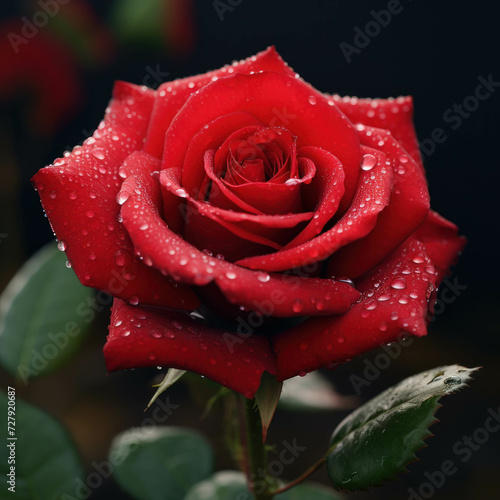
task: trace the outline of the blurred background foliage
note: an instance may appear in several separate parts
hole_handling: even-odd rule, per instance
[[[361,388],[360,400],[365,400],[404,377],[441,364],[484,365],[471,391],[449,399],[438,415],[442,421],[432,429],[437,434],[419,454],[422,461],[409,466],[413,473],[385,488],[351,495],[361,499],[397,499],[409,497],[408,488],[418,488],[428,473],[438,470],[445,459],[454,459],[459,469],[432,496],[437,499],[495,498],[498,487],[500,433],[493,434],[462,463],[453,451],[455,444],[484,424],[488,409],[498,410],[500,390],[499,359],[498,218],[500,91],[496,90],[473,111],[464,113],[457,128],[445,119],[445,113],[473,95],[480,76],[500,82],[500,68],[497,57],[499,4],[482,0],[471,5],[448,1],[438,2],[401,0],[402,10],[348,62],[339,46],[343,41],[352,45],[358,27],[361,31],[388,2],[384,0],[349,2],[334,0],[285,1],[245,0],[129,0],[102,2],[86,0],[55,1],[57,13],[43,16],[42,1],[1,2],[0,11],[0,289],[4,288],[22,263],[53,236],[29,180],[37,170],[89,136],[101,118],[116,78],[156,87],[163,81],[199,73],[254,54],[273,43],[287,62],[320,90],[350,95],[383,97],[410,94],[415,98],[415,121],[419,139],[430,139],[435,128],[443,128],[447,139],[430,147],[424,159],[434,208],[457,224],[470,241],[439,304],[437,319],[430,325],[430,335],[413,343],[369,384]],[[18,395],[62,420],[75,440],[87,470],[105,457],[115,434],[141,424],[157,373],[153,370],[116,373],[107,377],[101,350],[106,336],[109,313],[106,307],[97,316],[78,356],[61,370],[23,386],[4,372],[0,373],[1,386],[16,384]],[[284,477],[294,477],[320,456],[333,426],[346,413],[345,409],[335,413],[278,413],[268,436],[272,444],[295,438],[308,451],[285,470]],[[203,404],[182,383],[169,389],[170,400],[179,406],[166,423],[203,429],[217,449],[217,468],[233,467],[224,452],[220,420],[212,414],[200,422]],[[375,351],[326,373],[342,395],[354,395],[352,374],[361,376],[377,355]],[[110,478],[90,498],[128,498]],[[324,470],[314,479],[328,483]]]

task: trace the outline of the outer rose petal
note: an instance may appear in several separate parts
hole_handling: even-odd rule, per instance
[[[69,156],[55,161],[54,165],[41,169],[32,179],[38,190],[42,203],[57,238],[67,247],[66,252],[76,274],[84,285],[96,288],[126,300],[138,298],[142,303],[189,309],[195,309],[200,303],[191,290],[179,286],[145,266],[133,254],[133,246],[122,224],[117,221],[119,206],[115,200],[121,182],[117,174],[120,165],[129,154],[142,146],[154,98],[154,91],[129,84],[118,82],[115,86],[112,100],[103,121],[92,137],[86,140],[82,147],[77,146]],[[135,112],[131,117],[127,116],[132,106]]]
[[[214,281],[229,301],[251,310],[261,311],[268,309],[271,302],[272,310],[269,315],[283,317],[337,313],[346,311],[359,297],[358,292],[345,283],[327,280],[268,274],[249,270],[210,256],[190,244],[170,230],[159,214],[159,207],[161,200],[159,184],[150,174],[158,168],[159,160],[143,152],[136,152],[127,159],[123,166],[123,175],[127,177],[118,196],[123,202],[121,214],[125,225],[134,243],[137,252],[143,256],[145,263],[183,283],[202,286]]]
[[[423,165],[413,121],[413,100],[411,96],[385,99],[377,99],[350,97],[341,97],[333,94],[332,98],[339,108],[353,123],[367,125],[383,129],[389,130],[396,139],[411,156],[423,171]]]
[[[438,283],[442,280],[456,260],[466,243],[466,238],[462,236],[458,236],[458,230],[457,226],[444,218],[436,212],[431,210],[422,226],[415,232],[415,237],[422,241],[425,246],[426,252],[431,259],[438,273]]]
[[[370,154],[374,156],[376,163],[370,171],[363,171],[360,177],[358,188],[349,209],[333,227],[320,235],[298,246],[272,254],[247,258],[237,262],[237,264],[253,269],[259,269],[269,271],[281,271],[306,265],[309,263],[324,260],[340,248],[365,236],[375,227],[379,213],[388,205],[392,189],[393,171],[385,165],[386,157],[381,153],[372,149],[362,146],[362,154]]]
[[[272,374],[276,373],[274,358],[267,338],[260,335],[241,336],[207,326],[186,315],[171,311],[152,311],[139,307],[133,307],[115,298],[113,305],[108,338],[104,350],[107,368],[111,371],[130,368],[156,366],[170,367],[194,371],[246,396],[251,399],[259,386],[262,374],[266,371]]]
[[[348,276],[352,279],[359,277],[381,261],[407,239],[422,223],[425,219],[429,210],[430,204],[427,182],[423,171],[406,153],[387,131],[361,125],[358,129],[360,133],[362,144],[382,151],[387,157],[390,167],[394,172],[392,193],[390,203],[379,216],[375,228],[365,237],[343,248],[331,258],[328,269],[331,276]]]
[[[345,315],[311,318],[291,329],[275,336],[272,341],[274,351],[277,358],[278,380],[284,380],[303,372],[311,371],[329,364],[342,362],[386,343],[393,342],[402,331],[418,336],[426,335],[426,317],[430,308],[429,299],[436,284],[436,276],[435,271],[422,243],[415,239],[410,239],[395,252],[378,268],[360,283],[357,288],[363,293],[361,298]]]
[[[268,49],[238,63],[234,63],[217,70],[191,77],[176,80],[162,84],[158,89],[158,97],[155,104],[144,150],[160,159],[163,153],[165,133],[174,117],[185,103],[189,96],[211,82],[223,77],[228,76],[237,72],[247,74],[252,72],[271,71],[291,76],[295,75],[294,71],[286,64],[273,47],[269,47]],[[193,137],[194,133],[188,137]]]
[[[181,170],[190,139],[205,125],[219,117],[237,111],[250,113],[269,126],[274,127],[285,126],[298,140],[297,147],[306,146],[316,146],[334,154],[343,164],[345,176],[345,204],[349,205],[358,184],[360,151],[358,134],[353,126],[337,108],[320,95],[316,95],[311,87],[297,79],[281,74],[268,71],[251,75],[236,74],[209,84],[190,96],[186,103],[176,115],[166,133],[163,161],[163,168],[174,168]]]

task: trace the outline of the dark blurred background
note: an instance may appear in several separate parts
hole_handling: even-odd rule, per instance
[[[429,447],[417,453],[422,462],[410,465],[411,474],[383,489],[357,493],[352,498],[397,499],[410,497],[409,487],[417,489],[449,458],[457,464],[457,471],[431,492],[434,499],[499,498],[500,432],[490,434],[484,443],[474,443],[466,461],[453,451],[457,443],[483,426],[490,410],[499,413],[500,397],[499,349],[498,214],[500,116],[499,3],[491,2],[384,0],[351,2],[332,0],[285,1],[245,0],[128,0],[104,2],[77,0],[45,2],[2,2],[0,6],[0,284],[2,290],[25,259],[53,237],[29,178],[39,169],[91,134],[101,118],[116,78],[156,87],[162,81],[199,73],[248,56],[274,43],[282,56],[304,79],[323,91],[358,96],[385,97],[410,94],[414,96],[416,129],[423,149],[433,208],[454,222],[470,240],[438,305],[438,318],[431,324],[429,337],[414,342],[369,385],[361,389],[360,399],[365,400],[406,376],[434,366],[456,362],[469,366],[484,366],[469,391],[445,399]],[[80,355],[65,369],[19,389],[19,395],[59,417],[70,429],[89,471],[92,461],[103,460],[114,434],[141,422],[155,373],[149,370],[106,375],[101,350],[106,335],[107,312],[100,313]],[[295,437],[308,448],[308,453],[285,471],[284,477],[292,477],[318,458],[332,429],[344,413],[294,414],[280,412],[270,431],[271,444]],[[171,400],[182,407],[167,422],[202,428],[218,448],[218,467],[231,467],[223,452],[217,417],[199,421],[200,409],[182,386],[172,388]],[[343,394],[354,394],[351,374],[362,374],[375,351],[326,374]],[[127,498],[109,478],[90,498]],[[477,85],[489,80],[489,95],[481,101],[474,97]],[[324,471],[313,478],[327,482]],[[13,382],[2,373],[2,384]]]

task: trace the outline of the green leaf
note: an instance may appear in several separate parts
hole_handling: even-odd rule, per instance
[[[183,500],[187,492],[192,485],[208,477],[213,471],[213,455],[210,446],[206,440],[194,431],[177,427],[153,427],[132,429],[117,436],[112,443],[110,454],[110,461],[115,464],[114,474],[117,481],[124,490],[139,500],[165,500],[167,491],[169,500]]]
[[[253,496],[248,490],[244,474],[234,471],[222,471],[217,473],[209,479],[199,483],[191,488],[184,500],[252,500]],[[277,500],[333,500],[342,498],[337,493],[326,487],[312,483],[304,483],[274,497]]]
[[[170,368],[167,372],[162,382],[155,387],[159,387],[158,388],[150,401],[147,406],[148,409],[160,395],[171,386],[185,374],[187,370],[179,370],[174,368]]]
[[[343,396],[337,393],[332,385],[322,376],[316,372],[312,372],[302,377],[298,376],[287,380],[283,383],[283,389],[278,406],[281,409],[307,411],[332,410],[339,410],[352,409],[358,405],[358,401],[356,397],[348,396]]]
[[[328,474],[335,487],[351,491],[378,485],[399,473],[406,472],[405,465],[414,460],[416,451],[424,446],[423,440],[431,435],[427,428],[435,421],[434,415],[441,397],[467,386],[471,373],[478,368],[469,369],[456,365],[435,368],[411,377],[382,393],[349,415],[337,428],[332,435],[331,446],[327,461]]]
[[[262,427],[262,438],[264,443],[266,441],[268,429],[273,417],[280,398],[283,383],[277,381],[276,377],[264,371],[260,385],[255,395],[255,399],[260,415]]]
[[[29,379],[43,375],[56,369],[70,359],[78,349],[84,336],[85,331],[95,314],[89,302],[93,294],[92,290],[81,285],[73,272],[65,266],[65,255],[58,251],[54,243],[50,243],[37,252],[33,257],[29,259],[11,281],[0,297],[0,363],[4,369],[27,384]]]
[[[2,444],[0,454],[0,472],[4,480],[2,486],[2,495],[5,491],[7,496],[1,498],[14,498],[18,500],[59,500],[65,494],[75,496],[78,488],[83,488],[84,473],[76,450],[67,432],[61,424],[52,417],[33,406],[18,399],[15,400],[15,425],[13,429],[17,440],[9,442],[8,414],[8,409],[14,408],[8,403],[12,401],[5,392],[0,391],[0,413],[4,418],[2,428]],[[11,464],[7,460],[12,456],[9,443],[15,443],[15,471],[16,479],[15,494],[6,490],[9,485],[5,483],[6,474],[10,471]]]

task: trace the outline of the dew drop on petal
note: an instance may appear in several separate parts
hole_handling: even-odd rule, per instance
[[[139,304],[139,300],[137,296],[132,296],[131,298],[130,296],[129,303],[134,306],[135,306]]]
[[[231,280],[236,279],[237,276],[235,272],[231,271],[227,271],[226,274],[226,278]]]
[[[117,203],[120,205],[122,205],[129,199],[130,195],[130,194],[123,191],[120,191],[117,196],[116,199]]]
[[[95,212],[92,210],[88,210],[85,212],[87,217],[89,218],[93,218],[95,216]]]
[[[391,296],[389,293],[382,293],[381,295],[377,297],[377,300],[381,302],[390,300]]]
[[[57,244],[57,248],[61,251],[65,251],[67,249],[67,245],[65,241],[63,240],[59,240]]]
[[[294,313],[299,313],[304,310],[304,305],[302,301],[298,299],[294,301],[292,305],[292,309]]]
[[[393,289],[397,289],[399,290],[404,289],[406,288],[406,284],[404,280],[402,278],[398,278],[394,280],[393,280],[391,284],[391,286]]]
[[[361,169],[365,171],[370,171],[376,164],[377,162],[376,157],[370,154],[367,154],[363,156],[361,163]]]

